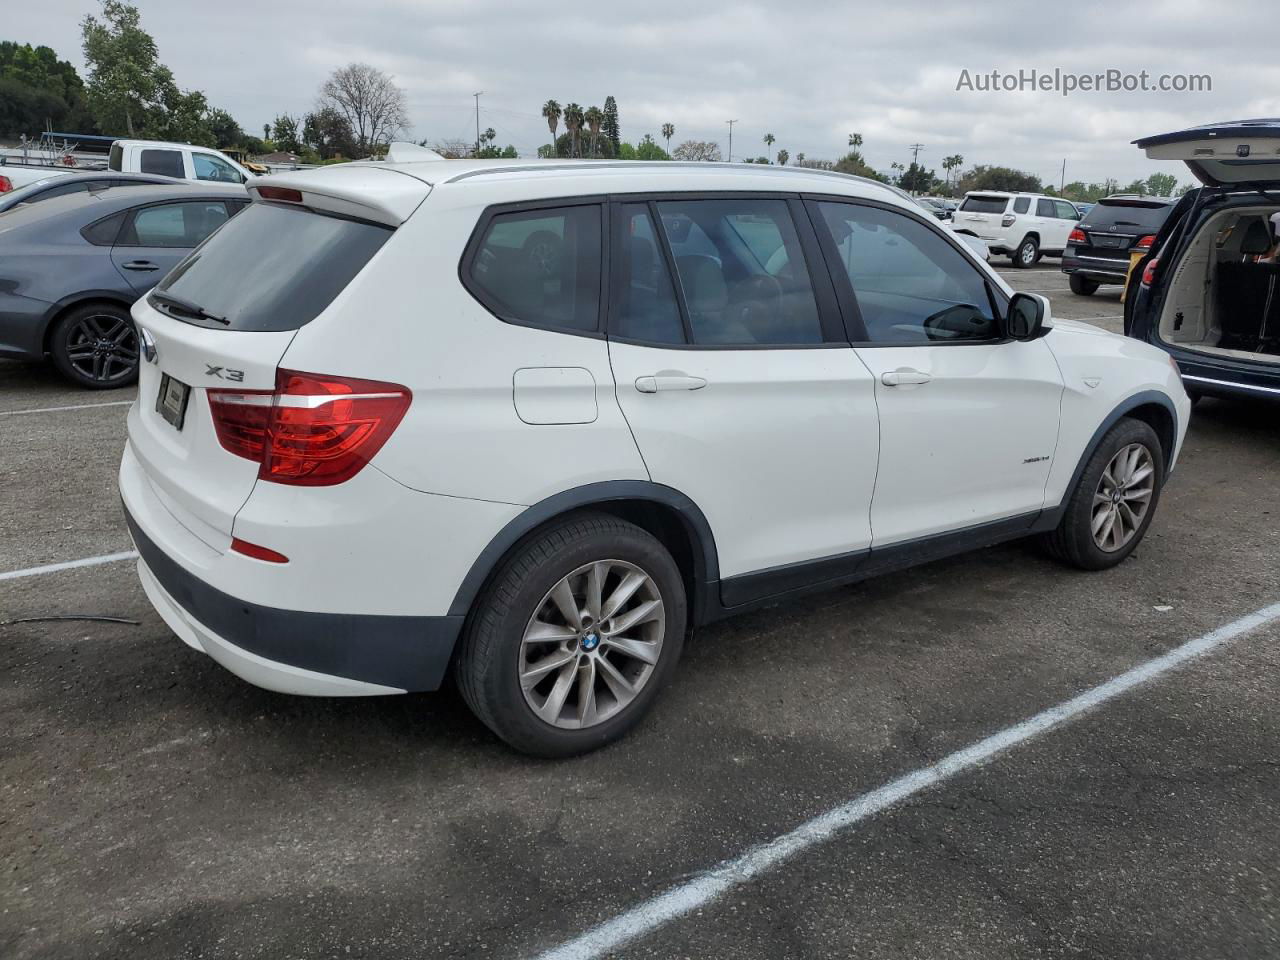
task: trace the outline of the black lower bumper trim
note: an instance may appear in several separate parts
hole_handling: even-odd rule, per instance
[[[412,691],[434,690],[440,687],[464,619],[460,616],[409,616],[353,615],[284,610],[251,603],[226,594],[193,575],[161,550],[140,528],[127,509],[123,510],[136,547],[151,572],[173,600],[201,624],[230,643],[272,661],[320,673]]]

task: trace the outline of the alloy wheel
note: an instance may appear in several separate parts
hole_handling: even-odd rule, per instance
[[[86,379],[106,383],[126,379],[138,365],[139,348],[136,332],[130,320],[111,314],[89,314],[77,321],[67,332],[66,357],[71,366]]]
[[[558,581],[541,600],[526,627],[519,651],[519,679],[525,702],[538,717],[550,725],[565,729],[583,729],[603,723],[631,703],[653,676],[663,646],[666,618],[662,597],[654,579],[637,565],[619,560],[600,560],[581,566]]]
[[[1155,470],[1150,451],[1142,443],[1131,443],[1121,448],[1112,458],[1102,475],[1094,494],[1091,515],[1091,530],[1095,544],[1105,552],[1115,552],[1126,546],[1137,534],[1149,509],[1154,491]]]

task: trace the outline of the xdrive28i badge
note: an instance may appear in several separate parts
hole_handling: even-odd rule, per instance
[[[215,377],[235,382],[242,382],[244,378],[244,371],[210,364],[206,362],[206,376]]]

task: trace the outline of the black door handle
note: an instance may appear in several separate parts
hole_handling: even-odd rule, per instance
[[[123,263],[124,269],[147,272],[154,271],[159,269],[158,265],[150,261],[142,260],[134,260]]]

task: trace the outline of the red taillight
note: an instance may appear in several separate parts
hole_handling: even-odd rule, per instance
[[[1088,240],[1083,230],[1079,228],[1075,228],[1071,232],[1068,239],[1068,244],[1087,244]]]
[[[1016,217],[1012,214],[1005,214],[1002,218],[1001,223],[1002,227],[1011,227],[1016,221]]]
[[[399,424],[411,402],[412,394],[405,386],[383,382],[279,370],[274,391],[207,390],[218,440],[227,451],[260,464],[259,478],[284,484],[317,486],[338,484],[353,477],[378,451]]]
[[[1156,239],[1156,235],[1147,235],[1140,238],[1135,245],[1135,249],[1144,250],[1150,250]]]
[[[255,189],[262,199],[299,203],[303,200],[302,192],[296,189],[272,186],[260,186]]]
[[[0,175],[0,193],[10,192],[13,188],[11,179],[4,175]]]
[[[1154,284],[1156,271],[1159,261],[1159,257],[1154,257],[1149,260],[1146,265],[1143,272],[1141,282],[1142,286],[1149,287]]]
[[[231,544],[231,550],[259,560],[275,563],[289,563],[288,557],[274,550],[233,537]]]

